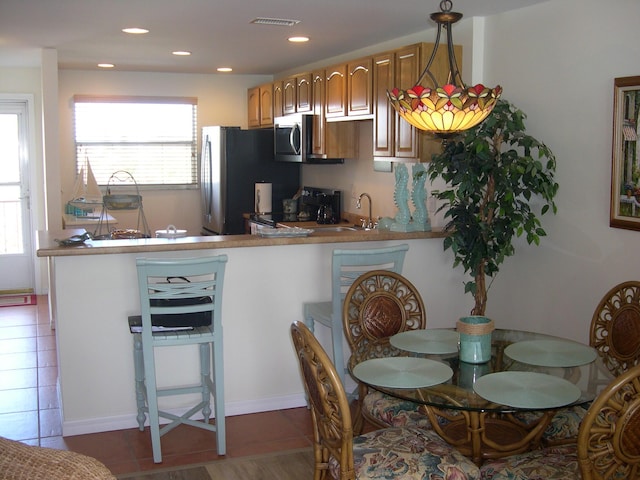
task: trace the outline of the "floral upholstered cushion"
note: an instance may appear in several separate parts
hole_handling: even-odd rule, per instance
[[[486,460],[481,467],[481,480],[567,480],[580,478],[576,445],[567,445],[565,446],[547,448],[499,459]]]
[[[415,426],[425,429],[430,429],[431,425],[429,418],[418,410],[419,405],[413,402],[401,400],[382,393],[377,391],[370,391],[364,398],[362,406],[364,412],[381,423],[390,427],[411,426]]]
[[[388,428],[375,431],[353,438],[353,448],[355,479],[390,480],[397,477],[414,480],[472,480],[480,478],[479,468],[470,460],[440,438],[435,432],[414,427]],[[329,471],[334,479],[340,479],[340,467],[337,459],[331,458],[329,462]]]
[[[550,442],[565,440],[571,440],[576,441],[579,428],[582,421],[588,410],[580,406],[575,406],[562,409],[557,412],[543,434],[543,439]]]
[[[560,443],[568,443],[576,441],[580,424],[586,414],[588,406],[585,408],[581,406],[574,406],[558,410],[545,430],[542,437],[543,440],[551,444],[555,442]],[[516,416],[525,423],[531,423],[540,419],[540,414],[535,412],[520,413]]]

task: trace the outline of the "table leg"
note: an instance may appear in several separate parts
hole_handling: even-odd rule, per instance
[[[444,411],[431,406],[424,405],[424,412],[429,418],[434,429],[440,436],[466,456],[470,457],[476,464],[481,465],[485,458],[499,458],[527,451],[538,446],[543,433],[556,411],[547,411],[536,421],[526,425],[516,419],[511,415],[497,415],[481,411]]]

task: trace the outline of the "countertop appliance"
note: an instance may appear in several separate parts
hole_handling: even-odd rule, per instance
[[[285,217],[284,213],[275,213],[263,215],[254,213],[250,217],[251,222],[261,225],[276,227],[278,223],[313,222],[321,224],[338,224],[341,220],[342,203],[341,198],[341,191],[332,189],[304,186],[301,192],[301,196],[299,200],[299,213],[295,221]],[[326,215],[330,212],[329,216]]]
[[[325,155],[313,154],[313,146],[314,122],[319,122],[321,117],[308,114],[293,114],[275,118],[274,123],[274,138],[275,160],[279,162],[309,163],[318,164],[337,164],[344,163],[344,158],[329,158]]]
[[[239,127],[208,126],[202,128],[201,179],[201,193],[203,213],[202,235],[245,234],[245,221],[242,215],[255,211],[255,182],[272,182],[272,206],[282,206],[282,200],[292,197],[300,188],[301,165],[293,163],[274,162],[273,129],[243,130]]]
[[[341,191],[332,189],[304,186],[301,193],[301,205],[300,210],[303,212],[308,212],[311,220],[315,220],[318,224],[336,224],[340,222],[342,209]]]

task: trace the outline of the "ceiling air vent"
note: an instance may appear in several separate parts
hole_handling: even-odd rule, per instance
[[[301,22],[299,20],[285,19],[271,18],[257,17],[249,23],[256,24],[264,25],[285,26],[293,26]]]

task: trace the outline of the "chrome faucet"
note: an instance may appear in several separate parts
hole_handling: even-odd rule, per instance
[[[359,197],[356,204],[356,208],[361,210],[361,202],[363,197],[367,197],[369,201],[369,211],[368,220],[362,220],[362,227],[370,229],[374,228],[374,225],[372,215],[372,203],[371,196],[367,193],[362,193]]]

